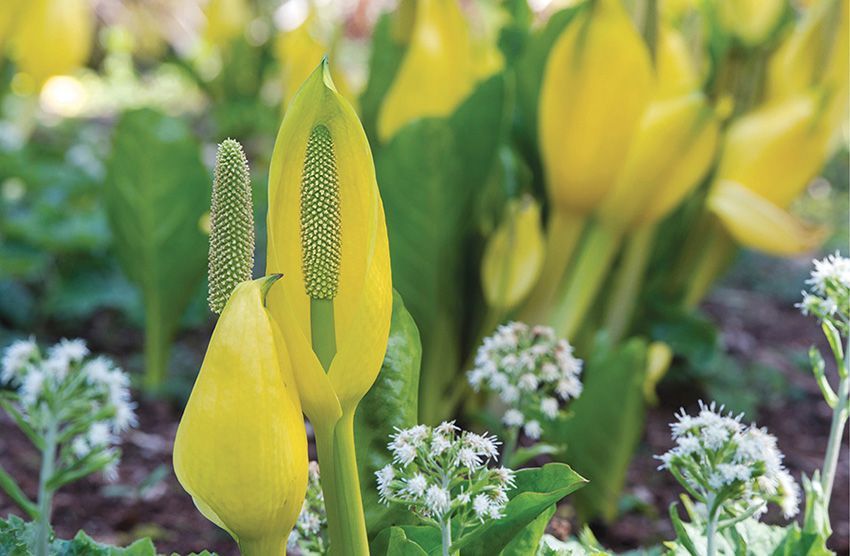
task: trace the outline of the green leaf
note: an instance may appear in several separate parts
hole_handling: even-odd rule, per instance
[[[384,555],[391,556],[426,556],[429,554],[418,543],[408,537],[404,528],[395,526],[384,529],[380,532],[370,546],[370,553],[376,556]],[[439,531],[437,531],[437,536],[439,539]]]
[[[29,515],[30,519],[35,519],[39,514],[38,508],[36,504],[30,500],[17,483],[13,477],[0,466],[0,487],[10,499]]]
[[[367,84],[360,98],[360,109],[361,119],[370,141],[374,145],[378,145],[377,124],[379,113],[385,96],[391,86],[407,47],[393,37],[393,26],[396,24],[393,13],[385,13],[380,17],[373,30],[371,54],[369,62],[369,76]]]
[[[549,434],[553,437],[545,440],[567,445],[565,460],[590,481],[589,485],[575,496],[576,505],[584,518],[600,515],[608,521],[615,517],[621,491],[624,484],[627,468],[642,434],[645,412],[643,386],[646,369],[646,342],[639,339],[633,339],[619,347],[610,346],[606,341],[598,341],[586,366],[583,394],[570,407],[574,417]]]
[[[498,553],[508,545],[544,512],[563,498],[585,485],[587,481],[567,465],[558,463],[550,463],[540,468],[524,469],[516,472],[516,487],[508,492],[510,499],[505,508],[503,517],[497,520],[490,521],[459,539],[452,546],[452,551],[460,550],[464,556],[491,556]]]
[[[380,503],[374,473],[392,461],[387,445],[395,428],[408,428],[417,424],[419,374],[421,358],[421,343],[416,325],[404,305],[401,295],[394,291],[391,325],[386,356],[376,382],[360,403],[355,416],[355,442],[360,483],[368,532],[372,537],[388,526],[414,522],[410,514],[397,506],[389,507]]]
[[[532,556],[536,555],[542,538],[546,530],[548,524],[556,510],[557,506],[553,504],[541,513],[518,534],[511,541],[500,554],[506,556]]]
[[[181,120],[145,109],[125,113],[120,119],[114,132],[112,152],[107,164],[105,199],[109,220],[115,239],[116,256],[128,277],[141,290],[145,309],[147,386],[157,388],[163,377],[171,341],[180,319],[206,270],[207,239],[200,229],[200,217],[209,209],[210,193],[210,176],[201,161],[199,147],[190,130]]]
[[[565,452],[565,446],[556,446],[542,442],[538,442],[530,446],[518,448],[514,453],[509,455],[507,467],[516,468],[520,467],[529,461],[543,455],[550,455],[555,456]]]

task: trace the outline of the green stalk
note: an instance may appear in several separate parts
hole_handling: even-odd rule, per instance
[[[706,533],[707,546],[706,551],[706,556],[715,556],[716,550],[715,543],[715,539],[717,528],[717,518],[718,508],[715,508],[715,502],[714,495],[709,495],[706,501],[706,506],[709,513],[708,514]]]
[[[571,273],[563,294],[558,300],[549,322],[560,336],[573,339],[598,293],[620,245],[622,237],[620,231],[615,231],[596,222],[591,227],[580,253],[574,269]]]
[[[705,296],[714,282],[729,265],[735,253],[735,244],[726,231],[722,229],[719,223],[715,221],[709,232],[709,236],[687,283],[683,300],[683,305],[687,308],[695,308]]]
[[[450,556],[451,536],[451,522],[450,518],[440,521],[442,552],[442,556]]]
[[[246,540],[240,540],[238,544],[242,556],[279,556],[285,553],[285,539],[269,538]]]
[[[168,340],[169,334],[164,329],[162,318],[162,313],[159,303],[148,303],[145,308],[145,325],[144,354],[145,364],[144,389],[148,392],[156,392],[162,385],[165,377],[168,360]]]
[[[311,299],[310,306],[310,310],[312,345],[314,351],[326,372],[329,370],[332,361],[336,353],[336,347],[334,323],[334,308],[332,299]]]
[[[829,507],[839,455],[842,444],[843,433],[848,417],[848,398],[850,398],[850,379],[846,374],[840,378],[838,390],[838,401],[833,410],[833,414],[828,443],[824,461],[824,465],[821,476],[821,480],[824,496],[824,504],[825,508]]]
[[[49,556],[50,522],[52,510],[52,504],[54,491],[47,486],[55,471],[58,432],[56,420],[51,416],[47,424],[44,440],[37,501],[39,514],[36,523],[35,548],[34,552],[35,556]]]
[[[343,546],[343,540],[340,531],[340,507],[337,495],[334,453],[334,426],[327,427],[314,424],[314,429],[320,473],[319,477],[325,505],[330,546],[331,548]]]
[[[531,295],[520,313],[520,320],[530,323],[542,323],[547,321],[554,298],[564,279],[566,271],[585,226],[586,220],[584,216],[554,210],[550,215],[547,236],[546,254],[540,277]]]
[[[641,227],[627,239],[623,260],[617,273],[613,287],[613,292],[607,308],[604,327],[608,334],[611,341],[615,343],[623,336],[632,320],[650,256],[655,235],[655,225],[647,225]]]
[[[510,468],[514,467],[513,461],[514,457],[513,457],[518,443],[519,429],[516,427],[509,427],[506,432],[501,459],[501,465]]]
[[[354,433],[354,410],[344,411],[334,430],[334,470],[335,492],[338,509],[340,544],[335,548],[331,545],[332,553],[359,556],[369,556],[369,550],[355,450]]]

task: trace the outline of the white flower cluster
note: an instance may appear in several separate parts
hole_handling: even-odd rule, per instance
[[[45,358],[34,339],[30,339],[12,343],[5,351],[0,364],[0,382],[16,389],[12,409],[36,432],[45,431],[50,423],[58,429],[59,436],[69,447],[61,453],[68,464],[99,461],[106,462],[103,468],[108,479],[116,478],[119,453],[115,447],[121,433],[136,425],[135,404],[130,398],[130,378],[110,360],[102,356],[86,359],[90,351],[83,340],[63,340],[48,349]]]
[[[388,446],[393,456],[393,463],[387,465],[376,473],[379,493],[383,502],[404,504],[421,517],[437,525],[451,523],[463,529],[488,520],[501,518],[508,499],[506,492],[514,486],[514,472],[504,467],[487,468],[488,461],[497,459],[499,443],[495,437],[460,430],[453,422],[444,422],[436,427],[418,425],[408,429],[397,430]]]
[[[327,519],[323,496],[320,483],[320,474],[318,462],[312,461],[309,464],[307,492],[301,512],[288,539],[287,547],[289,551],[306,556],[327,554]]]
[[[512,322],[499,327],[493,335],[485,339],[476,355],[475,368],[468,372],[468,380],[475,391],[486,389],[495,393],[508,406],[501,420],[509,428],[521,428],[526,436],[532,439],[538,439],[542,432],[541,422],[554,421],[562,412],[562,404],[579,396],[583,390],[580,378],[583,362],[573,356],[573,348],[566,340],[558,339],[551,328],[543,326],[531,326],[518,322]]]
[[[663,462],[659,469],[668,469],[687,490],[701,502],[723,508],[733,515],[754,508],[756,516],[762,514],[768,501],[778,504],[787,518],[793,517],[798,511],[800,491],[797,484],[782,464],[783,454],[778,450],[776,439],[765,430],[754,425],[745,426],[741,422],[741,416],[723,415],[721,406],[718,410],[713,402],[709,407],[700,401],[700,412],[695,416],[689,415],[682,409],[671,427],[676,446],[658,458]]]
[[[843,257],[837,252],[821,260],[813,260],[814,268],[808,281],[811,292],[802,292],[803,300],[797,305],[805,315],[811,314],[822,320],[828,320],[840,331],[847,333],[850,326],[850,259]]]

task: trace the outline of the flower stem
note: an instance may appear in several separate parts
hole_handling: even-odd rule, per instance
[[[623,260],[617,272],[613,286],[613,293],[609,300],[605,318],[605,328],[612,342],[616,343],[627,331],[633,317],[635,309],[652,249],[655,232],[655,225],[645,225],[636,231],[627,241]]]
[[[736,251],[734,242],[725,230],[721,228],[719,222],[714,222],[708,239],[687,284],[683,302],[684,307],[691,309],[697,306],[709,290],[712,284],[729,265]]]
[[[324,426],[314,423],[314,427],[320,475],[320,480],[325,506],[330,547],[335,547],[343,546],[343,541],[340,532],[339,504],[337,494],[334,455],[334,426]]]
[[[824,506],[828,508],[831,496],[844,430],[848,417],[848,398],[850,398],[850,378],[844,375],[840,380],[838,390],[838,401],[834,408],[828,443],[821,478],[824,497]]]
[[[717,530],[718,515],[719,509],[715,507],[715,499],[714,495],[709,495],[706,500],[706,507],[708,511],[708,517],[706,531],[706,541],[707,545],[706,552],[706,556],[715,556],[716,549],[715,544],[715,538]]]
[[[545,259],[540,277],[532,293],[521,312],[520,320],[530,323],[541,323],[546,322],[555,295],[563,281],[565,273],[585,226],[586,218],[580,215],[562,212],[556,209],[550,214],[547,235],[547,242]]]
[[[334,554],[357,555],[368,556],[369,550],[356,457],[354,437],[354,410],[346,410],[334,429],[334,461],[335,485],[338,508],[339,532],[342,544],[335,549],[331,546]]]
[[[501,465],[510,468],[514,467],[513,463],[514,455],[518,442],[519,430],[517,427],[508,427],[506,433],[505,441],[503,445],[503,449],[501,457]]]
[[[446,518],[445,520],[440,522],[441,528],[442,550],[442,556],[450,556],[451,536],[451,522],[450,518]]]
[[[285,542],[283,539],[273,538],[267,538],[247,540],[240,540],[239,547],[242,556],[279,556],[285,553]]]
[[[47,424],[44,439],[44,448],[42,452],[42,461],[39,479],[38,498],[38,518],[36,524],[35,548],[34,552],[35,556],[48,556],[49,552],[50,522],[52,510],[52,503],[54,491],[48,488],[47,484],[54,474],[56,459],[58,426],[55,420],[51,415]]]
[[[165,377],[168,360],[168,339],[169,335],[165,330],[159,302],[148,302],[145,308],[145,323],[144,354],[145,364],[144,385],[146,392],[156,392],[162,385]]]

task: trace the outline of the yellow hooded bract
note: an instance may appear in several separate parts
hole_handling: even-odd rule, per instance
[[[39,86],[51,76],[71,73],[87,61],[90,51],[93,38],[93,21],[94,17],[89,0],[31,0],[25,3],[16,23],[17,27],[14,39],[15,58],[20,70],[30,75]]]
[[[174,447],[174,468],[178,479],[204,515],[230,532],[246,554],[282,554],[290,531],[300,512],[306,490],[308,461],[305,429],[295,382],[286,345],[264,305],[264,293],[278,277],[272,276],[238,285],[234,291],[219,319],[178,429]]]
[[[507,217],[489,238],[483,254],[481,271],[483,292],[489,306],[510,310],[526,297],[536,282],[543,264],[545,252],[544,239],[541,223],[540,207],[533,198],[527,197],[519,201],[512,201],[507,210]]]
[[[616,186],[599,207],[601,220],[623,230],[636,226],[657,222],[678,205],[699,183],[714,161],[718,140],[719,124],[714,112],[702,93],[693,93],[681,97],[653,102],[646,111],[630,149],[621,175]]]
[[[314,424],[334,425],[344,409],[353,410],[377,377],[385,352],[389,330],[392,300],[390,264],[386,224],[370,149],[365,133],[352,107],[335,89],[327,63],[323,62],[307,79],[286,112],[275,145],[269,176],[268,248],[267,272],[285,274],[281,284],[270,293],[269,306],[290,347],[304,411]],[[322,154],[331,158],[338,187],[338,245],[332,246],[338,258],[335,294],[332,298],[336,341],[336,353],[326,373],[313,350],[311,342],[311,299],[306,290],[303,256],[319,245],[309,237],[302,238],[302,178],[306,170],[308,142],[318,129],[332,147]]]
[[[548,191],[556,210],[584,214],[591,212],[614,185],[653,88],[652,68],[647,48],[618,0],[593,0],[569,24],[552,48],[546,65],[539,101],[539,138]]]
[[[412,36],[399,69],[381,107],[377,123],[379,139],[386,141],[408,122],[418,118],[447,116],[471,93],[475,81],[476,71],[473,61],[473,48],[467,23],[456,0],[417,0]]]
[[[655,61],[656,83],[653,97],[657,99],[674,97],[692,92],[698,89],[700,85],[700,79],[694,60],[683,35],[667,23],[660,22]]]
[[[725,31],[748,46],[755,46],[764,42],[777,28],[788,6],[787,0],[713,0],[712,3],[717,15],[718,22]]]
[[[204,10],[204,15],[206,19],[206,25],[204,29],[204,36],[209,43],[220,46],[226,46],[229,42],[243,34],[252,16],[252,9],[246,0],[209,0]]]

